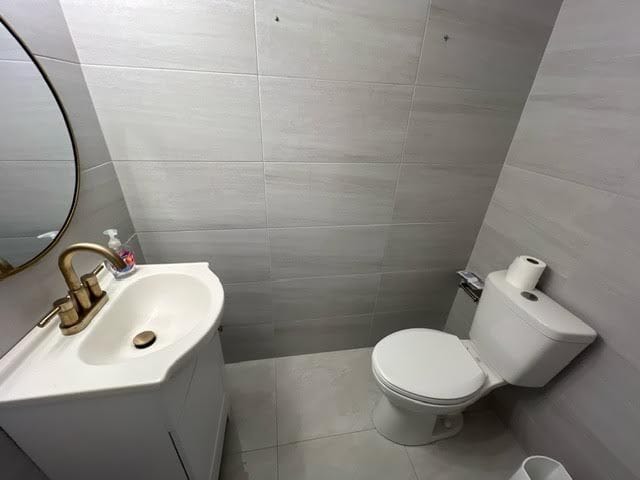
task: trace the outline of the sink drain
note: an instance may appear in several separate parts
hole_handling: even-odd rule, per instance
[[[156,340],[156,336],[154,332],[147,330],[149,331],[144,331],[137,334],[133,339],[133,343],[136,349],[143,349],[148,347],[152,345]]]

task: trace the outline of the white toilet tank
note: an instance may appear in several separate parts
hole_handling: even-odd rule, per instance
[[[544,385],[559,372],[579,353],[597,337],[596,332],[577,317],[538,290],[523,293],[530,298],[522,296],[523,292],[506,281],[506,270],[491,273],[487,277],[484,290],[474,317],[470,334],[470,338],[482,361],[486,363],[511,385],[530,387],[540,387]]]

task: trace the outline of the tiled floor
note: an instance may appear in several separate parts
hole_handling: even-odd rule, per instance
[[[386,440],[374,430],[370,412],[381,394],[370,372],[370,348],[253,361],[227,365],[227,387],[230,393],[232,410],[227,432],[221,476],[221,480],[452,480],[507,480],[525,456],[513,437],[490,411],[465,414],[465,426],[461,434],[453,438],[422,447],[403,447]]]

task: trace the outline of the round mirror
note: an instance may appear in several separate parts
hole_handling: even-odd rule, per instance
[[[75,148],[66,117],[59,100],[46,76],[36,62],[33,56],[6,24],[0,22],[0,103],[2,111],[0,117],[0,279],[17,272],[36,261],[49,251],[66,228],[70,220],[77,196],[78,182]]]

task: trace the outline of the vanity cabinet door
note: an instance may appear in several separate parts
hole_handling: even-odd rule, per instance
[[[0,424],[51,480],[189,480],[174,446],[157,409],[154,394],[144,393],[90,399],[66,400],[43,405],[6,409],[0,413]]]
[[[224,362],[218,333],[210,342],[201,349],[197,357],[194,372],[178,423],[175,433],[176,444],[191,480],[208,480],[217,478],[227,415],[227,403],[223,385],[223,374]]]

